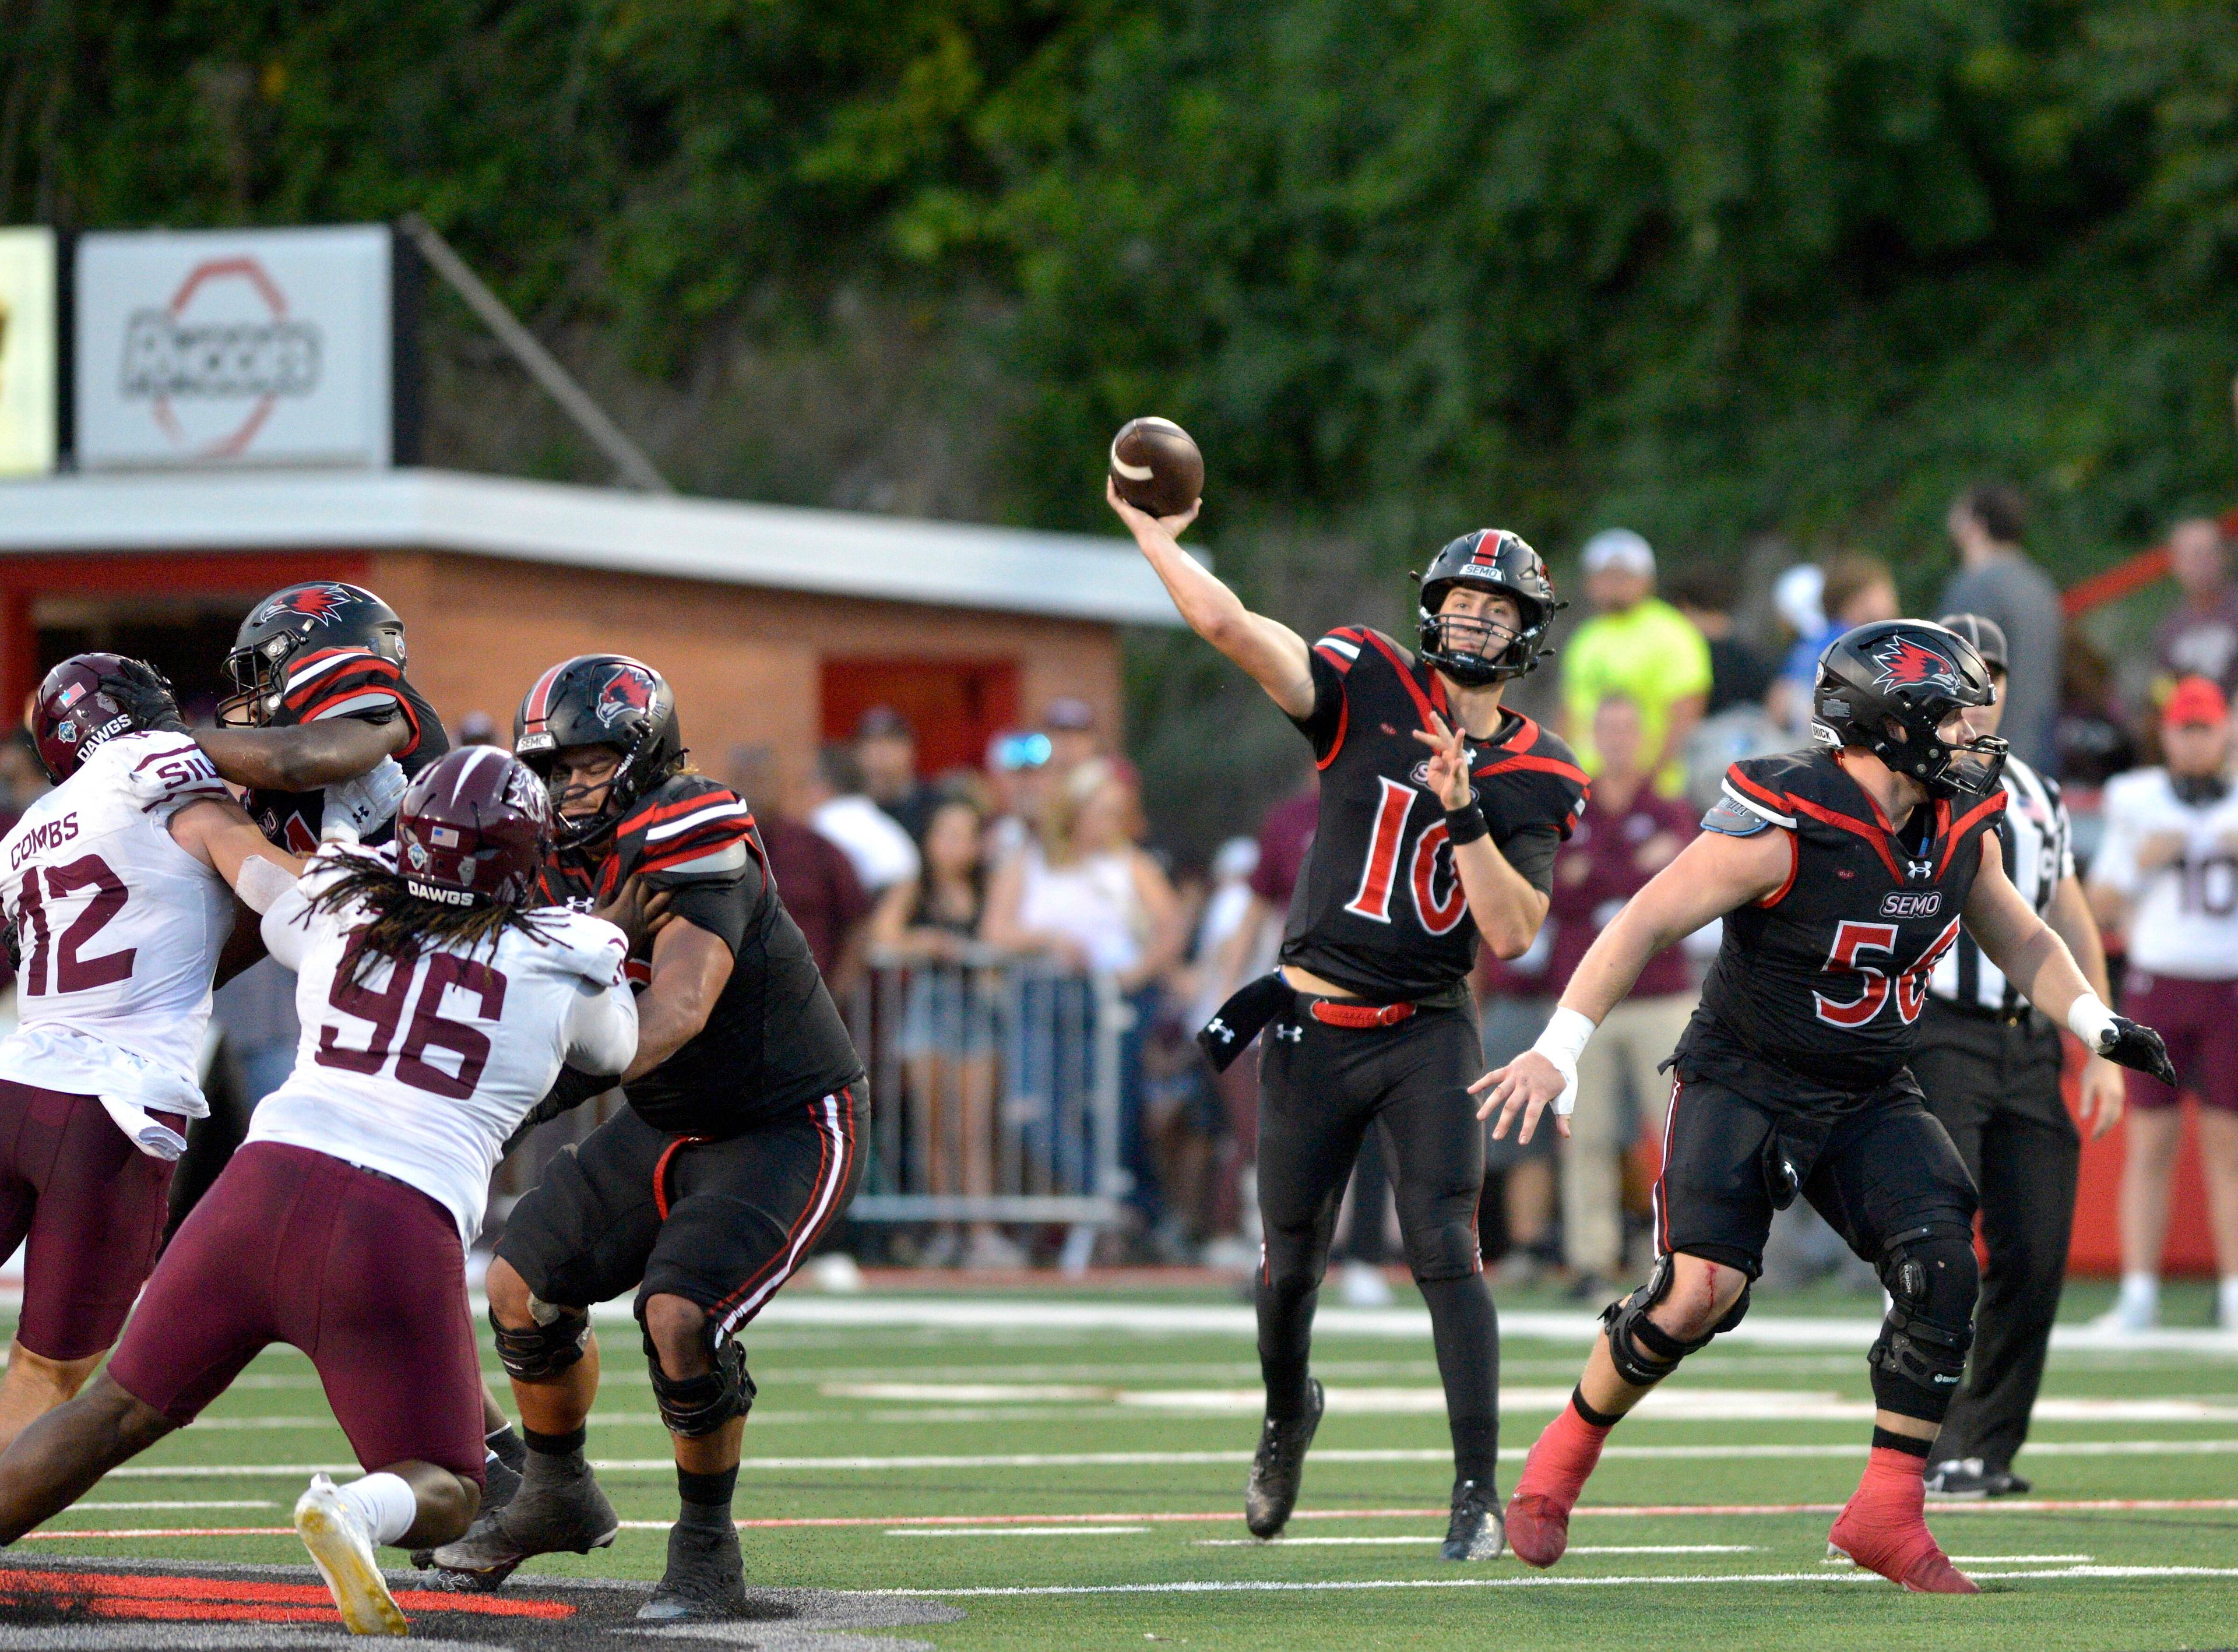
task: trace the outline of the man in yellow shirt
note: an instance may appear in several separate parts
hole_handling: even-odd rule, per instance
[[[1676,609],[1655,596],[1655,553],[1643,537],[1629,529],[1613,528],[1594,535],[1583,552],[1586,593],[1596,616],[1581,625],[1562,651],[1563,732],[1589,773],[1598,773],[1601,764],[1590,737],[1595,710],[1610,696],[1627,697],[1640,709],[1644,751],[1659,793],[1675,796],[1683,788],[1683,773],[1677,760],[1703,711],[1712,678],[1709,646],[1698,628]]]

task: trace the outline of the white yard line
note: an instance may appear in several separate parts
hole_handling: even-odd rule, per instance
[[[1854,1569],[1844,1575],[1816,1571],[1721,1575],[1626,1575],[1582,1576],[1557,1574],[1424,1579],[1294,1582],[1264,1580],[1207,1581],[1096,1585],[997,1586],[866,1591],[908,1597],[947,1599],[980,1597],[1279,1592],[1334,1592],[1449,1589],[1659,1587],[1681,1588],[1849,1582],[1892,1586],[1871,1573]],[[2160,1577],[2238,1578],[2238,1568],[2085,1565],[2046,1571],[1975,1572],[1976,1580],[2099,1579]]]
[[[918,1528],[897,1528],[885,1530],[884,1536],[904,1537],[1007,1536],[1069,1536],[1144,1534],[1150,1529],[1146,1525],[1078,1525]]]
[[[1440,1535],[1399,1536],[1281,1537],[1270,1543],[1257,1539],[1194,1539],[1191,1546],[1285,1549],[1303,1546],[1373,1546],[1433,1545],[1443,1543]],[[1755,1552],[1757,1545],[1704,1544],[1698,1545],[1575,1545],[1566,1548],[1565,1555],[1667,1555],[1715,1554]],[[2089,1559],[2087,1556],[2059,1558]]]

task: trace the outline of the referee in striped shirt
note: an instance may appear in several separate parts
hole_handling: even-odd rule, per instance
[[[1977,1186],[1988,1264],[1982,1282],[1970,1365],[1935,1449],[1925,1485],[1930,1496],[1963,1499],[2027,1493],[2031,1487],[2010,1468],[2025,1438],[2063,1285],[2076,1193],[2080,1138],[2062,1097],[2063,1037],[1963,933],[1932,973],[1919,1050],[1911,1065],[1931,1110],[1950,1133]],[[2109,992],[2102,942],[2075,871],[2069,817],[2055,783],[2010,757],[2001,782],[2010,800],[1999,825],[2004,865],[2014,885],[2063,940],[2102,999]],[[1977,733],[1994,733],[2003,712],[2010,653],[1999,624],[1978,615],[1958,613],[1939,622],[1972,642],[1988,664],[1999,699],[1968,717]],[[2093,1056],[2082,1076],[2082,1112],[2096,1139],[2119,1120],[2125,1094],[2119,1068]]]

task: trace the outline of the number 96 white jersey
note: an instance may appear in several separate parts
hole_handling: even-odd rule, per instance
[[[171,816],[187,803],[229,796],[209,758],[188,736],[149,731],[119,735],[94,750],[65,783],[35,801],[0,844],[0,902],[19,943],[18,1032],[0,1044],[0,1077],[65,1092],[115,1097],[149,1108],[202,1114],[198,1075],[215,966],[234,923],[235,901],[223,878],[178,845],[169,830]]]
[[[636,1053],[638,1026],[634,998],[622,974],[626,940],[612,923],[558,908],[533,912],[534,936],[508,928],[492,944],[428,950],[405,967],[376,958],[352,981],[340,969],[352,933],[366,921],[363,908],[315,911],[308,897],[341,869],[346,854],[393,859],[393,850],[326,850],[265,915],[262,930],[273,955],[298,974],[296,1007],[302,1031],[292,1075],[257,1107],[247,1140],[301,1146],[387,1175],[427,1193],[451,1212],[467,1244],[479,1232],[490,1177],[505,1140],[553,1085],[563,1063],[595,1074],[620,1074]]]
[[[2118,776],[2109,782],[2102,795],[2105,836],[2089,871],[2092,881],[2109,884],[2133,902],[2127,932],[2131,967],[2155,975],[2192,980],[2238,979],[2238,788],[2189,803],[2178,796],[2164,768],[2151,768]],[[2144,841],[2163,832],[2179,835],[2186,844],[2182,858],[2151,873],[2140,870],[2137,856]]]

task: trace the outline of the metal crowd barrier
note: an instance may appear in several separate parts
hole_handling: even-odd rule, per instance
[[[1110,977],[1064,973],[1043,961],[970,945],[955,961],[928,964],[875,954],[849,1008],[850,1027],[868,1070],[871,1105],[871,1150],[850,1215],[854,1220],[901,1223],[1063,1223],[1082,1230],[1118,1223],[1132,1178],[1120,1165],[1120,1037],[1134,1014]]]

